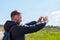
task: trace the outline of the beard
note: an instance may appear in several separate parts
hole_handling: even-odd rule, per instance
[[[20,22],[17,22],[17,24],[20,24]]]
[[[17,21],[16,23],[19,25],[21,23]]]
[[[18,24],[19,24],[22,22],[20,21],[15,22]]]
[[[22,20],[18,20],[15,22],[19,25],[20,24]]]

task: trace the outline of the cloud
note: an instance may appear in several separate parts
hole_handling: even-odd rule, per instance
[[[52,15],[52,19],[51,17],[52,21],[50,22],[56,25],[60,25],[60,10],[56,11],[52,11],[51,13]]]
[[[55,11],[51,12],[52,16],[52,18],[53,18],[58,21],[59,20],[60,22],[60,9],[59,11]]]
[[[54,11],[50,14],[57,15],[55,14],[60,14],[60,10],[58,11]]]

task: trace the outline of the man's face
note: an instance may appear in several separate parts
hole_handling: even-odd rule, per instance
[[[22,19],[21,15],[15,15],[14,14],[13,19],[18,25],[22,20]]]

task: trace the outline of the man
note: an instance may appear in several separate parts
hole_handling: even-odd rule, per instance
[[[22,20],[21,13],[19,13],[18,11],[15,10],[15,11],[11,12],[11,21],[8,21],[5,23],[4,28],[6,32],[9,32],[9,31],[12,28],[12,31],[10,32],[11,40],[25,40],[25,34],[36,32],[39,30],[45,27],[44,27],[48,21],[48,18],[47,17],[41,17],[37,21],[33,21],[24,25],[19,25],[21,23]],[[43,19],[43,20],[42,20]],[[13,28],[12,28],[13,27]]]

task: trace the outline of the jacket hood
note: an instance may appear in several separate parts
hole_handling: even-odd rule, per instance
[[[12,21],[6,21],[6,23],[4,25],[4,29],[7,33],[13,25],[16,25],[16,23]]]

